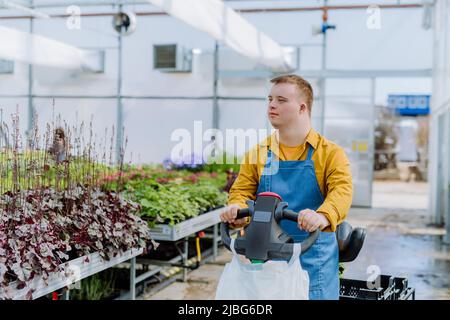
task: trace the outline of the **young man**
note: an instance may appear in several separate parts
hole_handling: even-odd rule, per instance
[[[230,192],[228,205],[221,214],[221,220],[236,228],[243,227],[248,223],[248,219],[236,219],[238,209],[246,207],[246,200],[250,199],[254,200],[260,192],[271,191],[279,194],[289,205],[289,209],[300,213],[298,223],[282,220],[281,225],[282,229],[293,238],[295,242],[300,242],[317,229],[321,230],[319,237],[313,246],[300,257],[302,266],[310,276],[310,299],[339,299],[338,260],[338,247],[335,234],[336,226],[345,219],[352,202],[352,181],[349,161],[342,148],[318,134],[311,126],[311,112],[313,100],[313,91],[311,85],[301,77],[294,75],[286,75],[272,79],[273,86],[268,97],[269,102],[267,111],[270,122],[276,131],[246,154],[238,176]]]

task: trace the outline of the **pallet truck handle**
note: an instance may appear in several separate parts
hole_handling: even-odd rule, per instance
[[[244,209],[239,209],[237,213],[236,219],[241,219],[247,217],[251,215],[250,210],[249,208],[242,208]]]
[[[309,249],[314,243],[316,241],[320,234],[320,229],[316,229],[313,233],[312,231],[309,236],[303,241],[302,242],[302,253],[303,253]],[[294,222],[298,222],[298,219],[299,213],[296,212],[292,210],[286,209],[282,211],[282,215],[281,219],[284,219],[289,220]]]
[[[228,223],[222,222],[220,225],[220,231],[222,235],[222,239],[224,243],[225,246],[229,249],[230,249],[231,242],[231,238],[229,233],[230,229]],[[243,208],[238,210],[237,214],[236,219],[241,219],[246,217],[251,216],[250,208]],[[242,254],[241,250],[237,250],[238,253]]]

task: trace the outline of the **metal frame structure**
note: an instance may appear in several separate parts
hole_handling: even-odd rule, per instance
[[[212,242],[212,248],[206,253],[210,256],[202,261],[215,260],[218,252],[218,244],[221,240],[219,236],[218,227],[220,220],[219,214],[222,208],[218,208],[182,222],[173,226],[161,224],[157,225],[150,230],[151,237],[157,241],[167,241],[174,242],[174,246],[176,241],[183,240],[184,246],[183,250],[180,255],[168,261],[153,260],[135,257],[131,259],[130,268],[130,292],[123,295],[118,299],[130,299],[135,300],[136,296],[136,285],[144,281],[161,272],[164,266],[172,266],[176,265],[183,268],[182,280],[186,282],[189,267],[189,249],[188,242],[190,237],[198,232],[213,227]],[[136,267],[137,263],[148,267],[153,265],[152,269],[136,277]],[[176,264],[181,261],[181,265]]]
[[[117,33],[118,48],[118,65],[117,94],[113,96],[65,96],[61,95],[56,97],[33,95],[33,66],[29,66],[29,91],[28,95],[29,103],[28,111],[29,131],[33,122],[33,98],[39,97],[58,98],[98,99],[117,99],[116,122],[117,133],[116,138],[116,161],[120,162],[121,156],[120,151],[123,144],[123,133],[122,129],[124,120],[123,109],[123,99],[154,99],[211,100],[213,109],[212,118],[213,128],[219,128],[220,120],[219,100],[248,100],[263,101],[264,97],[230,97],[220,96],[218,86],[220,79],[224,78],[256,76],[261,77],[271,77],[275,73],[268,71],[224,71],[219,69],[219,43],[215,41],[213,65],[213,85],[212,96],[198,97],[142,96],[122,96],[122,61],[123,57],[122,42],[122,36]],[[398,78],[409,77],[432,77],[432,69],[402,70],[340,70],[326,69],[326,57],[327,43],[326,32],[322,32],[322,44],[317,44],[322,47],[321,70],[301,70],[301,75],[306,78],[320,79],[320,94],[318,98],[321,103],[320,132],[324,133],[325,129],[326,99],[325,85],[326,79],[337,78],[367,78],[373,81],[372,89],[375,90],[375,79],[381,77],[385,78],[394,77]],[[324,0],[323,6],[310,7],[268,8],[237,9],[238,12],[245,13],[272,12],[328,11],[335,10],[357,10],[366,9],[364,5],[353,5],[331,6]],[[80,5],[103,5],[110,4],[119,11],[125,6],[138,3],[149,4],[149,1],[136,1],[132,3],[125,1],[112,1],[80,2]],[[380,5],[380,8],[396,9],[401,8],[406,9],[423,7],[423,3],[418,4]],[[68,4],[63,2],[33,5],[31,0],[31,8],[61,7]],[[157,11],[150,12],[138,12],[137,15],[160,15],[166,13]],[[30,31],[33,32],[33,17],[30,17]],[[85,16],[94,16],[102,14],[88,14]],[[374,101],[374,91],[370,100]],[[24,97],[19,95],[7,97]],[[370,141],[372,148],[374,141]]]
[[[36,277],[30,284],[31,288],[35,289],[32,298],[36,299],[63,288],[71,285],[83,279],[124,262],[130,260],[135,260],[135,257],[143,253],[143,248],[138,249],[131,249],[122,253],[107,261],[102,258],[98,252],[77,258],[66,263],[69,270],[74,274],[66,278],[62,277],[59,273],[50,274],[49,278],[45,280],[41,277]],[[13,300],[22,300],[27,299],[27,294],[30,288],[28,286],[22,289],[16,289],[17,284],[14,282],[9,285]],[[130,269],[130,276],[135,269]],[[132,292],[134,287],[129,287]]]
[[[446,232],[442,239],[445,244],[450,244],[450,168],[450,106],[432,112],[432,123],[436,124],[432,128],[433,132],[430,134],[436,138],[435,144],[430,149],[436,157],[436,161],[432,170],[429,170],[429,174],[435,174],[435,183],[430,186],[430,188],[435,195],[434,203],[435,201],[433,222],[439,226],[445,226]]]
[[[258,12],[280,12],[307,11],[321,11],[325,8],[328,10],[366,10],[369,5],[378,5],[375,3],[370,3],[370,2],[354,5],[311,6],[307,7],[295,6],[296,2],[300,4],[303,0],[291,0],[292,6],[290,7],[276,8],[271,8],[263,7],[247,9],[236,9],[236,11],[241,12],[257,13]],[[136,5],[149,4],[149,2],[145,0],[132,0],[128,1],[120,0],[98,1],[91,1],[86,0],[82,1],[65,1],[51,2],[33,5],[32,8],[49,8],[66,7],[72,5],[84,6],[88,7],[101,6]],[[383,9],[397,9],[420,8],[424,6],[423,2],[417,1],[416,3],[400,4],[378,4],[379,7]],[[231,3],[233,2],[238,3],[241,1],[233,0],[225,0],[225,2]],[[262,1],[260,0],[246,0],[249,1]]]
[[[447,107],[446,118],[447,122],[446,126],[447,130],[446,139],[446,146],[447,154],[446,158],[447,162],[447,171],[446,169],[447,181],[448,185],[447,186],[446,203],[446,207],[447,213],[445,227],[446,225],[446,233],[444,237],[444,243],[449,244],[450,244],[450,136],[450,106],[448,109]]]
[[[212,96],[197,97],[167,96],[131,96],[122,94],[122,61],[123,57],[122,42],[122,36],[118,34],[118,64],[117,95],[113,96],[69,96],[45,96],[33,94],[33,66],[29,65],[28,95],[6,95],[2,97],[25,97],[29,98],[28,109],[29,114],[28,125],[30,131],[33,124],[32,116],[34,112],[33,99],[37,98],[82,99],[117,99],[117,139],[116,144],[118,152],[116,159],[120,158],[119,150],[122,144],[123,108],[123,99],[147,99],[212,100],[213,108],[213,127],[218,128],[220,123],[219,100],[266,100],[262,97],[231,97],[221,96],[218,90],[218,83],[221,78],[240,77],[248,76],[249,72],[237,72],[219,71],[218,62],[219,47],[217,42],[215,43],[214,58],[214,80]],[[322,78],[323,86],[321,94],[325,92],[325,79],[334,78],[367,78],[371,80],[372,88],[371,101],[375,106],[376,78],[389,78],[432,77],[432,69],[404,70],[332,70],[326,68],[326,38],[324,35],[323,44],[324,52],[322,60],[322,70],[302,70],[301,75],[307,78]],[[187,241],[190,235],[196,232],[212,226],[214,228],[212,256],[214,260],[217,255],[217,246],[219,241],[217,223],[220,221],[215,221],[211,225],[207,224],[182,232],[178,230],[181,226],[168,227],[168,226],[161,227],[161,237],[156,233],[152,234],[155,240],[174,241],[184,239],[185,243],[184,250],[184,256],[176,258],[168,264],[182,260],[186,266],[188,258],[188,250]],[[137,260],[136,255],[131,258],[130,265],[130,291],[128,295],[132,300],[136,298],[136,285],[161,271],[160,266],[139,276],[136,276],[136,264],[147,264],[151,265],[158,262],[152,261]],[[62,7],[73,5],[73,1],[62,1],[58,3],[34,5],[31,0],[31,8]],[[314,11],[322,11],[324,7],[312,7],[310,8],[294,8],[274,9],[273,12]],[[110,1],[110,5],[116,5],[119,10],[125,5],[140,4],[148,4],[148,1],[133,1],[132,3],[124,1]],[[327,10],[364,9],[368,6],[359,5],[357,6],[326,6]],[[420,8],[423,4],[412,4],[410,5],[390,5],[385,8]],[[85,6],[107,5],[107,2],[86,1],[78,5]],[[253,12],[272,12],[261,9],[235,10],[242,13]],[[161,15],[166,13],[160,12],[142,12],[136,14],[141,16],[150,15]],[[447,240],[450,244],[450,223],[447,223]],[[30,32],[33,33],[34,18],[30,16]],[[270,72],[259,72],[259,76],[272,76]],[[326,111],[324,98],[322,95],[323,110],[322,115]],[[186,223],[195,225],[197,217]],[[186,279],[187,269],[185,267],[182,279]],[[102,14],[86,14],[86,16],[99,16]],[[450,123],[450,115],[447,115],[447,123]],[[68,15],[55,15],[55,17],[65,17]],[[373,140],[369,142],[373,149],[374,144]],[[121,260],[114,265],[125,262]],[[322,121],[322,131],[325,126]],[[112,15],[110,12],[104,15]],[[448,219],[450,222],[450,211]],[[10,19],[15,17],[7,17]]]
[[[116,160],[118,164],[123,161],[121,153],[122,148],[123,144],[123,130],[122,132],[124,118],[123,120],[122,88],[122,79],[123,75],[122,71],[123,51],[123,42],[122,35],[119,33],[117,37],[118,43],[118,66],[117,89],[117,121],[116,126],[117,130],[116,141]],[[118,11],[122,11],[123,6],[119,4]]]
[[[28,73],[29,77],[28,82],[28,122],[27,135],[31,135],[34,119],[34,115],[33,94],[33,65],[29,63],[28,69]],[[30,33],[32,34],[34,30],[34,19],[30,19]],[[30,5],[32,6],[34,1],[30,0]]]
[[[219,92],[219,81],[224,78],[266,77],[267,78],[274,76],[274,73],[269,71],[228,71],[220,70],[219,65],[219,43],[215,40],[213,66],[213,81],[212,96],[193,97],[159,96],[144,96],[122,95],[122,61],[123,59],[122,36],[117,33],[118,51],[117,94],[112,96],[87,96],[67,95],[51,96],[33,95],[33,69],[31,65],[29,68],[29,95],[28,93],[29,105],[28,109],[29,115],[29,132],[33,123],[32,115],[34,111],[33,106],[33,98],[57,98],[62,99],[66,98],[85,99],[116,99],[117,103],[116,118],[116,126],[117,130],[116,141],[116,160],[119,164],[121,160],[121,147],[123,144],[123,131],[122,131],[124,120],[123,101],[126,99],[158,99],[173,100],[177,99],[184,100],[212,100],[212,118],[213,128],[219,128],[220,122],[220,100],[244,100],[264,101],[265,97],[233,97],[221,96]],[[322,37],[322,44],[316,44],[322,47],[321,69],[317,70],[301,70],[300,74],[306,78],[310,78],[319,79],[320,88],[319,96],[321,111],[319,132],[324,133],[325,129],[326,100],[325,84],[327,79],[337,79],[364,78],[371,79],[372,83],[372,90],[375,91],[375,79],[380,77],[387,78],[394,77],[398,78],[409,77],[432,77],[432,69],[402,70],[339,70],[327,69],[326,64],[326,53],[327,45],[326,31]],[[327,6],[326,0],[323,7],[305,8],[292,8],[287,11],[322,10],[334,10],[343,9],[344,6],[340,7]],[[120,1],[110,2],[116,4],[119,11],[128,3]],[[375,92],[371,92],[371,101],[374,102],[375,96]],[[373,156],[370,156],[369,162],[369,167],[373,162]],[[33,29],[33,17],[30,20],[30,28]],[[13,95],[7,97],[24,97],[20,95]],[[368,141],[372,149],[373,149],[373,141]],[[370,176],[371,182],[373,179],[373,174],[371,171]],[[261,12],[253,9],[251,12]],[[360,7],[354,8],[348,9],[361,9]],[[147,0],[142,2],[148,4]],[[244,9],[240,12],[246,12]]]
[[[177,241],[184,238],[188,237],[188,236],[212,226],[216,226],[220,221],[219,215],[222,208],[217,209],[213,210],[182,222],[178,224],[172,226],[163,224],[159,224],[149,230],[152,238],[157,241]]]
[[[196,258],[188,259],[188,242],[189,236],[182,240],[184,241],[184,248],[181,255],[175,257],[167,261],[148,259],[142,257],[138,257],[131,260],[129,265],[130,271],[130,291],[123,294],[116,300],[125,300],[129,299],[134,300],[136,299],[136,291],[137,285],[159,275],[164,275],[166,279],[161,281],[159,288],[164,287],[176,280],[187,281],[187,276],[190,269],[194,270],[198,267],[192,267]],[[214,262],[217,256],[217,251],[215,254],[213,247],[202,252],[202,264],[205,263]],[[141,265],[145,271],[137,277],[137,265]],[[182,270],[181,279],[175,276]],[[216,238],[215,243],[220,242],[220,238]]]
[[[317,71],[313,70],[310,71],[306,70],[301,72],[302,76],[309,78],[319,78],[321,87],[320,94],[322,114],[320,130],[323,134],[326,108],[325,105],[325,82],[327,78],[359,78],[431,76],[431,70],[379,70],[375,71],[363,70],[328,70],[326,67],[326,32],[324,32],[322,42],[322,69]],[[120,148],[123,144],[123,134],[122,130],[123,124],[123,99],[145,99],[150,97],[128,96],[122,96],[122,36],[118,33],[118,63],[117,96],[58,96],[58,98],[77,98],[81,99],[85,98],[96,99],[117,99],[117,121],[116,126],[117,130],[116,143],[116,161],[119,162],[121,157],[120,152]],[[251,72],[228,72],[220,71],[218,66],[219,52],[219,45],[216,40],[214,54],[214,79],[212,96],[213,108],[213,127],[218,128],[220,122],[219,105],[218,101],[222,99],[234,99],[231,97],[220,97],[218,90],[218,81],[223,77],[240,77],[253,76],[257,73],[261,76],[264,76],[264,72],[258,71],[255,73]],[[324,6],[308,7],[236,9],[239,13],[278,12],[317,11],[344,10],[359,10],[366,9],[366,5],[352,5],[328,6],[326,0],[324,0]],[[86,2],[79,2],[78,5],[89,6],[94,6],[111,5],[118,8],[119,12],[125,5],[149,4],[149,1],[134,1],[131,3],[127,1],[115,0],[110,1]],[[32,126],[33,104],[33,98],[42,96],[33,95],[32,89],[33,83],[33,72],[31,64],[29,70],[29,90],[28,94],[29,104],[28,110],[29,116],[28,131],[30,131]],[[74,2],[63,2],[43,4],[35,4],[30,0],[30,8],[34,9],[47,7],[51,8],[66,7]],[[424,7],[422,3],[413,4],[379,5],[380,8],[399,9],[417,8]],[[30,31],[33,31],[33,16],[24,16],[20,17],[5,17],[8,19],[26,18],[30,19]],[[142,12],[136,15],[157,14],[167,14],[164,12],[155,11],[147,13]],[[253,97],[238,97],[239,100],[253,99]],[[158,97],[162,99],[178,99],[175,97]],[[69,16],[67,15],[54,15],[55,18]],[[99,16],[103,14],[89,14],[86,16]],[[274,74],[270,72],[266,72],[268,77]],[[7,96],[10,97],[23,97],[19,95]],[[179,98],[194,99],[187,97],[178,97]],[[202,97],[202,99],[207,99],[210,97]],[[113,15],[113,13],[109,13],[106,15]]]

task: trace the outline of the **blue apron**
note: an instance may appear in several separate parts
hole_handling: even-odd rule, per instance
[[[317,210],[323,203],[324,199],[319,187],[316,176],[313,162],[311,158],[314,151],[313,147],[309,144],[307,159],[304,161],[278,161],[269,148],[268,155],[263,174],[260,180],[257,193],[268,191],[274,192],[280,195],[284,201],[288,203],[290,209],[298,212],[304,209]],[[338,254],[338,246],[335,234],[334,232],[321,232],[314,245],[305,253],[300,258],[301,266],[308,272],[310,280],[309,296],[311,300],[339,299]],[[283,230],[296,242],[301,242],[310,234],[298,228],[297,223],[291,221],[283,220],[280,224]]]

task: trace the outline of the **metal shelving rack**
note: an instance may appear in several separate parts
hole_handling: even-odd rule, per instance
[[[188,241],[190,236],[194,235],[198,232],[211,228],[213,229],[212,235],[208,236],[214,241],[211,248],[202,253],[209,256],[202,261],[213,261],[217,258],[218,246],[220,240],[218,226],[220,222],[220,216],[221,207],[182,222],[173,226],[160,224],[150,230],[150,234],[155,241],[170,241],[175,242],[180,240],[184,240],[184,249],[181,256],[178,256],[168,261],[153,260],[137,257],[143,253],[143,249],[132,249],[121,253],[108,261],[104,260],[97,252],[66,262],[66,270],[72,274],[67,277],[58,273],[50,274],[49,278],[45,281],[42,277],[37,277],[26,287],[21,289],[17,289],[17,283],[13,281],[8,288],[8,296],[15,300],[22,300],[27,299],[27,294],[32,287],[34,290],[31,299],[37,299],[60,289],[65,288],[85,278],[110,268],[129,263],[130,275],[130,291],[122,295],[117,299],[136,299],[136,285],[163,271],[164,267],[171,266],[181,261],[183,266],[183,281],[186,281],[189,267],[189,250]],[[136,264],[148,265],[152,267],[152,269],[136,277]],[[6,297],[6,293],[0,290],[0,298]]]
[[[222,208],[218,208],[197,216],[172,226],[163,224],[157,225],[149,231],[154,241],[170,241],[175,242],[180,240],[184,240],[184,249],[181,256],[178,256],[168,261],[139,258],[135,257],[131,259],[130,264],[130,292],[121,295],[118,299],[130,299],[134,300],[136,297],[136,285],[161,272],[164,267],[171,266],[181,261],[183,265],[183,281],[187,281],[189,248],[188,243],[189,237],[199,232],[212,227],[213,229],[212,238],[213,244],[211,249],[205,252],[212,254],[203,261],[213,260],[217,259],[218,245],[220,241],[218,224],[220,223],[220,213]],[[140,264],[153,267],[152,269],[136,277],[136,264]]]
[[[102,258],[98,252],[83,256],[73,260],[66,262],[67,270],[72,274],[67,277],[59,273],[51,273],[46,281],[44,281],[43,277],[37,277],[25,287],[21,289],[17,289],[17,283],[15,282],[11,283],[8,288],[8,297],[4,291],[0,289],[0,297],[11,298],[14,300],[23,300],[27,299],[27,294],[31,287],[35,290],[32,295],[32,299],[36,299],[58,290],[69,286],[83,279],[107,269],[120,264],[129,260],[133,260],[144,252],[142,248],[135,248],[120,253],[115,257],[107,261]],[[130,269],[130,276],[133,271],[133,269]],[[133,291],[133,287],[130,286],[130,290]]]
[[[51,274],[46,282],[42,277],[37,277],[26,287],[19,290],[16,282],[10,284],[8,295],[14,299],[20,300],[27,299],[27,294],[31,287],[34,291],[31,298],[36,299],[71,285],[85,278],[110,268],[129,263],[130,273],[130,291],[122,295],[117,299],[136,299],[136,285],[163,271],[164,267],[171,266],[182,261],[183,269],[183,281],[187,281],[187,274],[189,267],[189,248],[188,243],[189,237],[201,231],[212,228],[212,235],[209,235],[213,243],[211,248],[202,253],[209,256],[202,261],[213,261],[217,258],[218,246],[220,240],[218,224],[220,223],[220,213],[222,208],[218,208],[182,222],[173,226],[160,224],[150,230],[151,237],[156,241],[168,241],[175,242],[180,240],[184,240],[184,249],[181,255],[174,258],[168,261],[154,260],[137,257],[143,253],[143,249],[132,249],[121,253],[108,261],[104,260],[98,252],[77,258],[66,263],[67,269],[71,275],[66,277],[58,273]],[[136,264],[148,265],[152,269],[138,276],[136,274]],[[0,290],[0,297],[6,297],[6,293]]]

